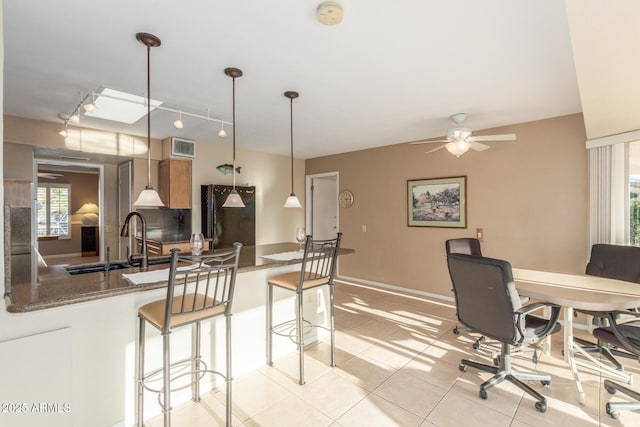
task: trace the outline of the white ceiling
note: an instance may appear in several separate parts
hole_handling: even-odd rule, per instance
[[[4,1],[3,15],[5,52],[4,79],[4,114],[61,123],[56,115],[71,112],[78,102],[81,90],[83,94],[102,86],[141,95],[146,91],[146,48],[135,40],[136,32],[149,32],[161,38],[162,46],[151,50],[151,95],[169,107],[179,109],[231,121],[231,79],[222,73],[227,66],[242,68],[245,75],[237,80],[237,147],[287,155],[289,151],[289,101],[282,94],[289,89],[301,92],[294,102],[295,157],[308,158],[443,135],[452,124],[447,116],[461,111],[471,114],[465,124],[475,130],[581,112],[580,100],[564,1],[462,0],[344,0],[344,21],[335,27],[321,25],[314,15],[320,0],[239,1],[207,0],[116,0],[104,1],[58,0]],[[176,117],[165,112],[152,112],[152,137],[177,136],[218,143],[219,125],[184,117],[185,127],[180,132],[171,125]],[[132,125],[118,125],[108,121],[85,119],[84,126],[145,136],[146,119]]]

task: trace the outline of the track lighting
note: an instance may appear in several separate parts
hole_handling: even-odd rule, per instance
[[[179,117],[177,120],[173,122],[173,126],[177,129],[183,129],[184,125],[181,119],[182,117],[182,113],[180,110]]]
[[[91,101],[83,105],[84,110],[88,113],[94,112],[96,109],[95,101],[95,97],[93,92],[91,92]]]

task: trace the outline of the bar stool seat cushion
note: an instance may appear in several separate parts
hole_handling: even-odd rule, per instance
[[[274,276],[269,278],[268,281],[272,285],[288,289],[292,291],[296,291],[297,290],[300,277],[300,271],[293,271],[295,272],[286,273]],[[326,276],[318,279],[305,279],[302,286],[303,290],[311,288],[318,286],[329,284],[329,280]]]
[[[186,294],[184,300],[185,313],[172,315],[170,321],[170,328],[177,327],[188,324],[224,313],[226,309],[226,304],[218,304],[211,298],[199,293],[195,294]],[[138,313],[155,327],[161,330],[164,322],[166,299],[162,299],[151,302],[140,307]],[[178,312],[182,306],[183,300],[182,295],[174,296],[172,305],[174,312]],[[205,307],[209,308],[203,309]]]

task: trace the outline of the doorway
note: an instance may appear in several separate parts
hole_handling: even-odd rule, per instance
[[[306,186],[307,202],[306,223],[314,239],[329,239],[334,238],[339,229],[338,206],[337,200],[338,188],[338,172],[330,172],[321,174],[309,175],[306,178]]]
[[[93,240],[88,238],[94,245],[89,255],[96,255],[103,259],[104,249],[104,239],[99,237],[104,235],[104,166],[100,164],[90,164],[83,162],[65,161],[41,158],[34,158],[33,175],[34,188],[35,193],[31,199],[31,244],[40,254],[51,258],[75,256],[82,257],[84,249],[82,245],[85,234],[93,236]],[[85,233],[85,228],[92,228],[94,233]],[[87,204],[93,205],[88,216],[87,212]],[[92,181],[92,185],[87,186],[85,181]]]

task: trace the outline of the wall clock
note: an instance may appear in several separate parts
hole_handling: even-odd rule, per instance
[[[354,197],[351,191],[347,190],[344,190],[339,193],[338,200],[341,207],[346,208],[350,207],[353,203],[354,199]]]

